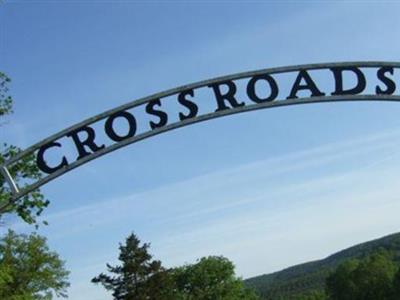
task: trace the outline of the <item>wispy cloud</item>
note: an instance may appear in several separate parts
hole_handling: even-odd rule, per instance
[[[396,212],[400,208],[398,179],[400,160],[400,129],[328,145],[252,163],[190,179],[151,190],[47,215],[51,226],[44,230],[55,244],[59,239],[63,244],[80,245],[81,256],[72,260],[73,282],[89,282],[90,277],[103,270],[105,261],[116,260],[116,244],[123,239],[129,229],[135,229],[145,241],[152,241],[152,252],[170,266],[191,262],[204,255],[223,254],[235,261],[240,274],[247,276],[275,270],[310,259],[320,258],[336,250],[398,229],[400,225]],[[25,225],[17,223],[12,226],[22,231]],[[88,250],[100,246],[95,255]],[[91,236],[92,241],[87,241],[87,236]],[[299,251],[293,252],[293,246]],[[264,261],[257,261],[264,256]]]
[[[346,141],[322,146],[307,150],[252,163],[190,179],[137,194],[130,195],[51,214],[45,217],[55,226],[75,220],[87,220],[87,224],[82,224],[79,228],[80,232],[89,226],[99,226],[113,223],[116,219],[121,220],[135,216],[148,221],[154,219],[158,222],[174,222],[212,213],[263,201],[267,195],[271,199],[282,198],[282,196],[292,195],[302,191],[316,192],[321,190],[325,190],[331,185],[340,181],[349,181],[348,177],[358,176],[368,168],[376,167],[388,160],[396,160],[400,150],[400,130],[390,131]],[[73,226],[65,226],[63,230],[58,231],[60,238],[75,231]],[[298,176],[304,170],[315,170],[316,175],[306,178]],[[338,162],[345,166],[347,162],[352,164],[341,170],[331,169]],[[176,214],[163,214],[165,209],[172,210]],[[22,223],[15,223],[12,227],[21,228]],[[326,177],[327,170],[331,171]]]
[[[273,197],[295,193],[300,190],[311,190],[307,187],[311,184],[313,192],[324,189],[333,182],[345,179],[351,169],[350,176],[354,176],[368,168],[378,166],[388,160],[396,159],[400,150],[400,130],[394,130],[351,140],[322,146],[240,166],[208,174],[137,194],[133,194],[63,211],[45,216],[50,222],[55,223],[77,217],[89,220],[96,219],[95,224],[114,222],[115,218],[131,217],[133,213],[138,215],[149,211],[149,218],[156,216],[157,206],[162,209],[169,207],[179,212],[179,216],[163,216],[162,220],[185,218],[191,218],[197,214],[205,214],[228,208],[259,201],[267,194]],[[335,171],[327,177],[319,175],[305,180],[301,177],[295,177],[304,170],[316,170],[316,174],[326,173],[336,162],[352,163],[344,169]],[[295,179],[289,184],[282,184],[282,179]],[[108,218],[98,218],[100,213],[106,213]],[[66,235],[71,228],[66,228],[65,233]],[[240,190],[233,188],[240,186]],[[325,165],[330,168],[324,169]],[[353,158],[357,158],[355,163]]]

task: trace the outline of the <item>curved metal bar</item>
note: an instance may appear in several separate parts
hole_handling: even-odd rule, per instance
[[[171,130],[197,123],[230,115],[251,111],[263,109],[293,105],[317,103],[334,102],[367,101],[391,101],[400,102],[400,96],[392,95],[350,95],[346,96],[326,96],[284,100],[275,102],[267,102],[260,104],[254,104],[225,110],[206,114],[193,118],[178,122],[176,122],[154,130],[142,133],[136,136],[132,137],[103,149],[74,162],[67,166],[43,178],[19,192],[11,201],[15,200],[29,193],[50,181],[60,176],[65,173],[99,157],[123,147]]]
[[[258,103],[209,113],[192,118],[170,124],[150,131],[145,132],[111,145],[74,162],[37,181],[21,190],[17,189],[13,190],[13,195],[8,204],[17,199],[24,196],[48,182],[77,167],[106,154],[128,145],[168,131],[200,122],[234,114],[250,111],[262,109],[292,105],[325,102],[350,101],[400,101],[400,96],[395,95],[369,94],[367,95],[325,96],[294,99],[278,100],[271,102]],[[14,157],[4,163],[1,168],[7,171],[7,167],[16,162],[26,155],[33,153],[41,147],[49,143],[57,140],[65,136],[72,131],[91,124],[106,118],[118,112],[130,109],[147,103],[153,100],[168,97],[182,92],[188,90],[201,88],[209,85],[221,83],[228,81],[238,80],[254,76],[266,74],[274,74],[295,72],[303,70],[320,70],[338,67],[339,68],[353,67],[364,68],[376,68],[387,67],[400,68],[400,62],[381,62],[379,61],[367,62],[359,62],[323,63],[298,65],[263,69],[254,71],[245,72],[219,77],[190,84],[171,89],[136,100],[106,111],[67,128],[29,147]]]
[[[142,98],[132,101],[89,118],[65,129],[29,147],[17,155],[6,162],[3,166],[7,166],[17,161],[29,153],[52,141],[59,139],[69,132],[84,126],[89,125],[105,118],[119,111],[133,108],[144,104],[152,100],[159,98],[164,98],[189,89],[194,89],[204,87],[208,85],[231,80],[237,80],[253,76],[264,74],[275,74],[299,71],[302,70],[313,70],[326,69],[336,67],[352,67],[350,66],[369,68],[388,66],[396,68],[400,68],[400,62],[387,62],[373,61],[371,62],[359,61],[357,62],[323,63],[297,65],[262,69],[253,71],[243,72],[201,81],[171,89]]]

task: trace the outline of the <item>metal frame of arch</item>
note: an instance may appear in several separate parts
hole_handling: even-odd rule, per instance
[[[292,105],[327,102],[352,101],[400,101],[399,95],[381,93],[369,94],[354,94],[321,96],[321,95],[299,98],[287,99],[268,101],[219,110],[190,118],[147,131],[127,138],[103,148],[77,160],[43,177],[37,181],[20,189],[16,184],[9,171],[10,167],[24,157],[28,155],[35,154],[44,146],[65,137],[70,133],[84,127],[105,119],[119,112],[125,111],[148,103],[156,99],[160,99],[175,95],[188,90],[193,90],[215,84],[221,84],[231,81],[243,79],[266,74],[270,75],[284,73],[337,68],[400,68],[400,62],[384,62],[375,61],[371,62],[353,62],[309,64],[264,69],[219,77],[182,86],[155,94],[130,102],[87,119],[63,130],[31,146],[6,162],[0,168],[0,173],[5,179],[9,186],[11,193],[10,203],[28,194],[41,186],[73,169],[101,156],[128,145],[148,138],[168,131],[189,125],[229,115],[262,109]]]

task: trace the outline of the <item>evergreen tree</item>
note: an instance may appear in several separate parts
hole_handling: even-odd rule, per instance
[[[108,290],[112,291],[113,299],[120,300],[134,300],[157,299],[174,299],[172,295],[173,291],[171,281],[167,271],[162,266],[160,261],[156,260],[152,260],[152,255],[148,253],[149,244],[145,243],[140,246],[140,241],[133,232],[126,240],[125,245],[120,244],[119,249],[120,250],[119,259],[123,264],[116,266],[107,265],[108,272],[116,275],[112,276],[103,273],[92,279],[92,283],[100,283]]]
[[[120,250],[119,259],[122,265],[114,266],[107,264],[108,271],[114,275],[101,274],[91,280],[92,282],[102,284],[107,290],[111,291],[115,300],[220,300],[255,300],[259,299],[253,291],[245,287],[242,280],[234,275],[234,265],[227,258],[216,256],[212,256],[200,259],[197,263],[167,270],[163,268],[160,261],[156,260],[152,260],[152,256],[148,252],[149,244],[140,245],[140,241],[133,232],[126,240],[125,244],[119,247]]]

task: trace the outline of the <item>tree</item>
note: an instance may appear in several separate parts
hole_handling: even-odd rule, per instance
[[[196,264],[188,265],[174,269],[172,271],[177,290],[179,291],[180,299],[189,300],[193,299],[200,300],[210,300],[214,299],[225,300],[255,300],[260,298],[251,290],[245,287],[242,280],[235,276],[233,263],[226,258],[221,256],[208,256],[200,259]]]
[[[390,258],[389,258],[387,253],[380,252],[371,255],[360,261],[353,260],[353,261],[346,262],[338,267],[336,271],[331,274],[327,279],[326,284],[326,291],[330,300],[384,300],[392,298],[393,286],[393,281],[396,271],[396,267]]]
[[[326,300],[327,298],[324,292],[322,291],[315,290],[310,292],[296,297],[294,300]]]
[[[162,266],[160,261],[156,260],[152,260],[152,255],[148,253],[148,249],[151,245],[147,243],[140,245],[140,241],[133,232],[126,240],[125,245],[120,244],[119,249],[120,250],[119,259],[123,264],[116,266],[107,265],[108,272],[115,274],[117,276],[110,276],[103,273],[92,279],[92,283],[101,283],[105,289],[112,291],[113,299],[120,300],[133,300],[156,299],[174,299],[171,279],[167,271]]]
[[[126,240],[126,244],[118,246],[120,250],[119,259],[123,264],[116,266],[107,265],[107,269],[111,273],[116,275],[114,276],[107,275],[102,273],[98,276],[92,279],[92,282],[102,284],[104,288],[112,292],[114,299],[119,300],[211,300],[217,299],[222,300],[255,300],[259,299],[252,290],[245,288],[242,280],[234,276],[234,265],[227,258],[216,256],[212,256],[200,259],[197,263],[176,268],[169,269],[165,269],[158,260],[152,260],[152,256],[148,252],[150,245],[145,243],[141,246],[141,242],[133,232]]]
[[[355,297],[357,293],[357,288],[353,280],[353,275],[352,275],[360,263],[356,260],[350,260],[343,263],[329,276],[326,281],[326,292],[329,298],[333,300],[335,299],[339,300],[348,300],[357,299],[353,297]]]
[[[54,295],[61,297],[66,297],[66,288],[69,286],[68,279],[69,272],[65,270],[64,263],[55,252],[50,251],[46,243],[46,239],[34,233],[29,235],[18,235],[14,232],[10,230],[0,241],[0,299],[9,300],[46,300],[53,299]]]
[[[9,200],[11,197],[11,191],[4,178],[0,174],[0,216],[5,213],[15,213],[25,221],[30,224],[37,224],[36,219],[42,212],[44,208],[48,206],[49,201],[44,198],[39,189],[21,198],[17,202],[10,203]],[[42,174],[36,165],[35,158],[33,154],[25,157],[9,168],[9,172],[13,177],[16,183],[23,187],[29,180],[36,180],[41,178]],[[0,72],[0,120],[7,115],[12,113],[12,106],[13,100],[9,93],[9,88],[8,87],[10,80],[4,73]],[[0,147],[0,166],[7,160],[18,154],[21,150],[17,147],[3,142]],[[0,122],[0,126],[7,125]]]
[[[400,298],[400,269],[399,269],[396,274],[393,280],[393,289],[392,300],[399,300]]]

